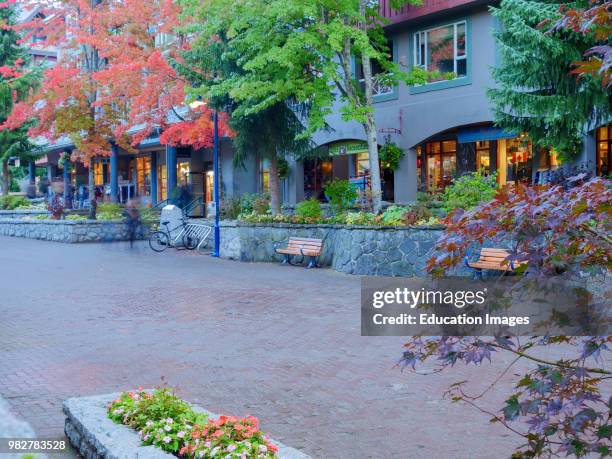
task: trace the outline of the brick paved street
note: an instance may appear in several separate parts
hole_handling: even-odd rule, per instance
[[[518,440],[500,426],[488,424],[488,416],[441,398],[449,384],[469,377],[478,383],[473,392],[485,387],[502,370],[504,358],[482,367],[457,367],[453,372],[424,376],[392,368],[401,352],[402,337],[366,338],[359,335],[359,279],[329,270],[314,270],[220,260],[185,252],[153,253],[142,245],[132,252],[124,244],[94,245],[68,245],[22,239],[0,238],[0,394],[7,399],[15,413],[30,422],[40,436],[60,436],[64,430],[60,402],[67,397],[103,393],[159,384],[162,376],[185,398],[217,412],[239,415],[256,414],[270,435],[317,458],[505,458]],[[494,408],[504,397],[511,382],[505,378],[491,403]]]

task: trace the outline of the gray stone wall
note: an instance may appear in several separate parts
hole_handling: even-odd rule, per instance
[[[129,239],[128,227],[123,221],[98,221],[76,220],[36,220],[0,219],[0,235],[44,240],[69,243],[125,241]],[[139,238],[144,237],[147,228],[143,227]]]
[[[318,261],[321,265],[333,267],[336,271],[361,275],[408,276],[424,275],[424,269],[430,253],[443,230],[439,228],[411,228],[328,225],[256,224],[248,224],[240,222],[221,222],[221,257],[245,261],[261,262],[266,261],[281,261],[283,257],[274,253],[274,245],[286,243],[289,237],[302,237],[319,238],[324,240],[324,250]]]

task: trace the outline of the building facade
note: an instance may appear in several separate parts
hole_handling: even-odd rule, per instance
[[[423,6],[405,6],[398,10],[391,9],[389,0],[381,0],[380,13],[390,21],[385,29],[393,59],[407,72],[413,66],[455,75],[452,79],[442,79],[419,86],[408,86],[403,83],[391,88],[375,80],[375,105],[379,146],[391,141],[405,151],[398,170],[382,170],[383,200],[398,203],[414,202],[418,191],[442,190],[453,178],[466,172],[480,170],[487,174],[496,173],[500,184],[544,182],[547,172],[558,166],[555,155],[533,147],[524,134],[506,132],[494,126],[491,105],[486,94],[487,89],[494,86],[490,71],[500,59],[493,33],[501,26],[489,12],[490,1],[470,0],[425,0]],[[95,183],[104,198],[123,202],[136,195],[148,204],[154,205],[170,198],[169,190],[188,186],[194,198],[201,198],[204,205],[198,212],[203,214],[207,203],[211,202],[213,177],[212,149],[175,148],[160,144],[158,132],[138,145],[136,153],[114,148],[107,157],[93,161]],[[324,154],[320,159],[290,160],[290,174],[282,183],[283,202],[290,205],[311,197],[324,200],[323,186],[332,178],[349,179],[359,184],[368,183],[369,162],[363,127],[355,122],[344,122],[337,109],[327,120],[332,130],[314,134],[313,142]],[[221,191],[223,197],[267,191],[267,161],[250,157],[243,167],[234,168],[231,139],[221,141]],[[600,175],[608,175],[612,152],[612,128],[605,126],[594,130],[585,137],[583,153],[580,160]],[[62,153],[73,148],[68,140],[50,147],[46,156],[37,164],[47,166],[51,180],[69,180],[76,191],[88,184],[88,169],[82,165],[74,165],[64,173],[59,160]],[[355,65],[356,79],[360,77],[360,67]]]
[[[379,146],[390,140],[406,152],[397,171],[382,170],[383,199],[399,203],[415,201],[417,191],[432,191],[444,188],[453,178],[465,172],[481,170],[486,174],[496,173],[500,184],[521,182],[542,184],[546,179],[546,173],[559,166],[554,153],[534,148],[524,134],[506,132],[494,126],[491,105],[485,92],[495,84],[491,76],[491,69],[500,60],[494,33],[501,26],[489,11],[490,2],[463,0],[425,0],[423,6],[405,6],[398,10],[391,9],[389,0],[381,0],[380,13],[390,21],[385,28],[393,58],[405,70],[418,66],[430,71],[453,72],[456,78],[410,87],[402,83],[395,87],[374,84]],[[322,195],[322,183],[334,177],[359,179],[368,173],[368,157],[363,128],[357,122],[343,122],[338,114],[328,120],[334,132],[315,135],[316,146],[328,149],[332,156],[328,159],[298,163],[296,173],[304,176],[304,192],[296,191],[300,198]],[[608,175],[611,154],[610,141],[612,133],[608,126],[591,131],[585,138],[582,156],[578,159],[600,175]]]

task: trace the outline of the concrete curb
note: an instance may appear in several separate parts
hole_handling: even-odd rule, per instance
[[[31,426],[25,421],[19,419],[11,413],[8,403],[0,396],[0,438],[30,438],[35,439],[36,437],[35,433]],[[23,453],[1,453],[0,456],[4,459],[15,459],[23,457]],[[36,454],[37,459],[42,459],[47,457],[45,454]]]
[[[107,404],[119,397],[120,393],[114,393],[96,396],[66,399],[63,404],[63,410],[66,416],[65,427],[65,432],[70,442],[80,453],[84,459],[176,459],[176,457],[153,446],[142,446],[138,434],[132,429],[126,426],[114,423],[107,416]],[[284,445],[274,440],[270,440],[279,447],[278,456],[282,459],[310,459],[310,457],[293,448]],[[220,416],[195,405],[191,405],[195,411],[208,414],[211,419]]]

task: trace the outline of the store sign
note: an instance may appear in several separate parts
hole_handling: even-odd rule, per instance
[[[338,142],[333,144],[329,146],[329,155],[331,156],[348,155],[364,153],[368,153],[368,147],[366,142],[362,141],[349,141],[345,142]]]

